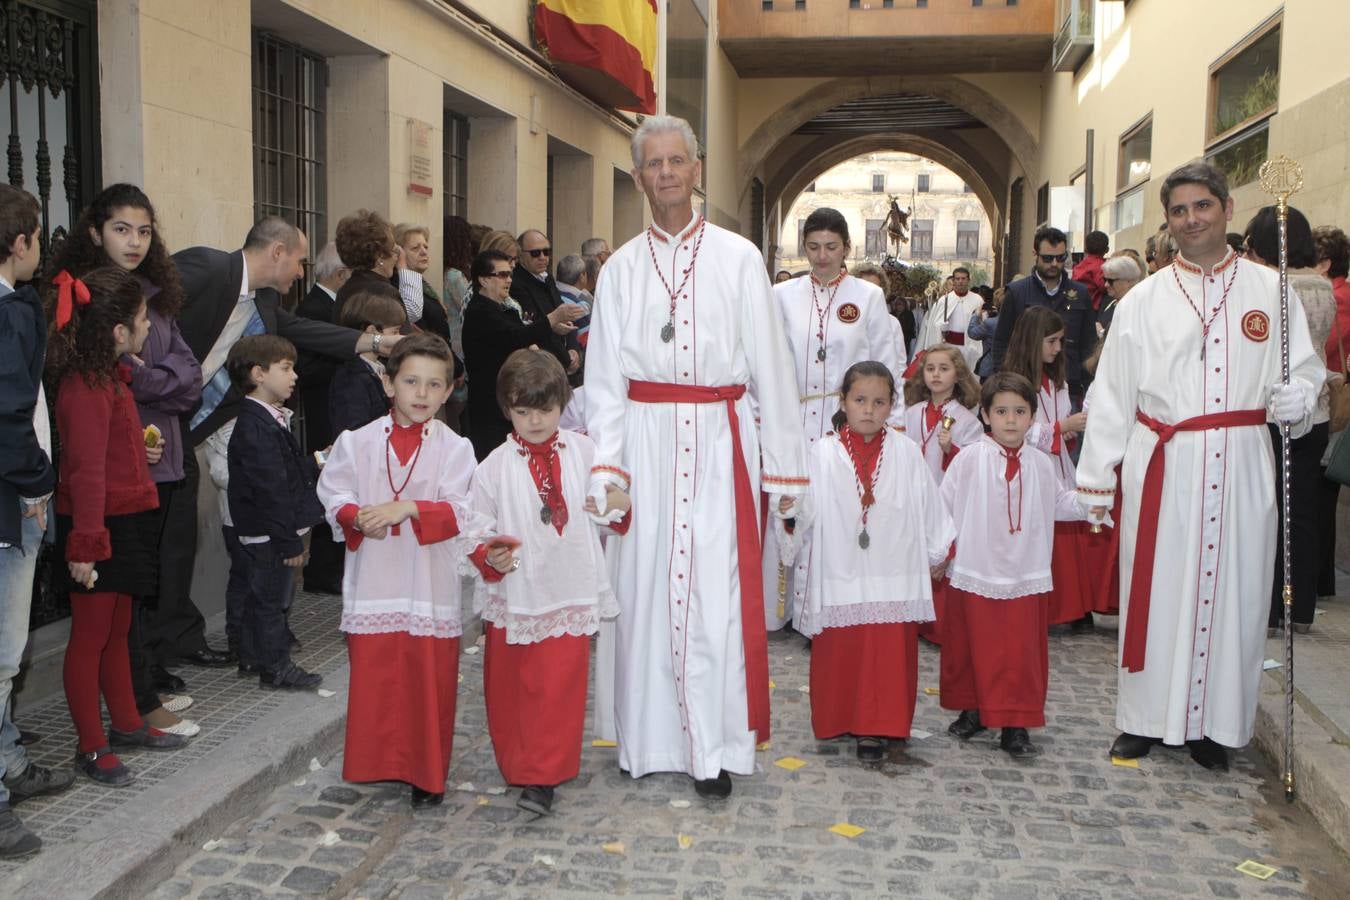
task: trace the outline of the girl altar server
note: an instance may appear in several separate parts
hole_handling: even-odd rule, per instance
[[[945,471],[961,448],[980,440],[984,435],[984,427],[973,411],[979,407],[980,389],[959,348],[946,344],[937,344],[923,353],[905,382],[904,434],[916,443],[937,484],[941,484]],[[941,644],[940,629],[947,585],[940,579],[933,584],[934,618],[918,627],[919,636],[935,644]]]
[[[915,707],[917,679],[917,624],[933,618],[931,578],[944,567],[956,531],[915,445],[885,425],[897,393],[891,371],[881,362],[865,361],[852,365],[844,375],[839,410],[833,417],[834,428],[809,451],[812,500],[798,517],[795,531],[809,533],[810,582],[796,627],[812,640],[810,687],[813,731],[818,739],[855,734],[858,759],[876,762],[884,757],[887,738],[908,738]],[[793,540],[781,523],[784,543]]]
[[[884,295],[879,286],[845,273],[843,264],[851,248],[847,221],[836,209],[822,208],[812,212],[803,225],[803,246],[811,266],[810,274],[775,285],[774,296],[780,310],[796,374],[800,416],[808,448],[831,430],[830,418],[838,406],[837,387],[851,364],[874,359],[898,376],[904,365]],[[810,575],[803,553],[794,561],[782,559],[771,529],[764,540],[763,571],[767,627],[771,630],[783,628],[803,599]],[[903,409],[897,405],[885,418],[898,427]]]
[[[579,774],[588,680],[590,636],[597,633],[601,619],[617,616],[618,606],[608,578],[599,529],[590,516],[597,511],[586,493],[595,447],[585,435],[557,427],[571,393],[566,373],[554,355],[533,348],[512,352],[497,375],[497,400],[512,424],[512,433],[480,465],[473,480],[473,506],[489,536],[470,555],[486,586],[486,600],[480,610],[486,625],[484,688],[489,731],[498,765],[507,783],[523,787],[517,806],[540,815],[550,814],[556,786]],[[627,511],[627,497],[611,486],[607,509]],[[627,531],[627,520],[613,523],[617,532]]]
[[[1051,557],[1055,519],[1083,520],[1073,487],[1060,481],[1053,458],[1039,451],[1027,452],[1027,436],[1037,409],[1037,390],[1022,376],[1004,371],[991,376],[983,385],[981,405],[992,434],[961,452],[949,467],[940,490],[956,526],[956,551],[949,567],[950,586],[944,611],[940,690],[942,708],[961,711],[948,730],[963,741],[990,727],[1002,727],[1000,747],[1015,759],[1038,754],[1026,729],[1044,726],[1044,706],[1048,682],[1047,595],[1052,586]]]
[[[414,808],[442,802],[453,742],[461,626],[459,561],[465,552],[456,538],[471,516],[468,493],[475,466],[472,445],[434,417],[453,388],[453,362],[449,348],[440,337],[422,334],[403,338],[387,359],[383,378],[392,395],[392,413],[337,437],[316,488],[336,538],[346,542],[341,628],[347,635],[351,672],[343,778],[357,782],[395,780],[409,783]]]
[[[1063,352],[1064,322],[1057,313],[1046,307],[1032,307],[1019,319],[1010,339],[1002,370],[1021,374],[1038,387],[1038,404],[1026,442],[1051,456],[1058,479],[1069,488],[1076,484],[1076,467],[1071,452],[1086,426],[1087,411],[1074,413],[1067,386],[1065,357]],[[1048,625],[1072,623],[1074,632],[1089,630],[1094,626],[1091,614],[1100,583],[1097,573],[1109,566],[1109,542],[1090,535],[1085,522],[1056,522],[1055,541],[1052,564],[1054,587],[1049,596]]]

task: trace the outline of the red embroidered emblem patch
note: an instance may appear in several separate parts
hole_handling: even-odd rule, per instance
[[[837,312],[837,316],[840,321],[846,324],[851,324],[857,321],[860,317],[861,313],[859,308],[856,304],[849,302],[841,305]]]
[[[1258,310],[1246,313],[1242,319],[1242,329],[1245,336],[1255,342],[1264,342],[1270,337],[1270,318],[1263,312]]]

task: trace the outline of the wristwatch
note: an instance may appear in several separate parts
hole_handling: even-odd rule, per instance
[[[383,335],[379,333],[377,333],[372,336],[371,347],[372,352],[378,355],[382,341]]]

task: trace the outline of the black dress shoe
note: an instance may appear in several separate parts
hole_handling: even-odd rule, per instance
[[[1039,749],[1030,741],[1027,729],[1018,727],[1002,728],[1000,743],[1000,748],[1015,759],[1031,758],[1039,755]]]
[[[856,755],[858,760],[866,762],[878,762],[884,759],[886,748],[886,742],[884,738],[869,736],[861,736],[856,738]]]
[[[711,798],[726,798],[731,794],[732,784],[729,774],[725,770],[721,770],[716,778],[708,779],[695,779],[695,786],[696,792],[700,797]]]
[[[74,764],[76,771],[96,782],[105,786],[122,787],[131,784],[133,777],[131,773],[118,759],[106,745],[94,751],[76,753]],[[98,765],[98,760],[105,757],[112,757],[113,765],[106,767]]]
[[[194,666],[210,668],[222,668],[234,665],[238,662],[237,657],[233,652],[215,650],[208,646],[182,656],[183,661]]]
[[[287,663],[275,671],[271,671],[264,669],[259,669],[259,682],[261,688],[305,691],[317,689],[322,681],[322,675],[311,673],[292,663]]]
[[[1192,740],[1186,742],[1192,759],[1206,769],[1227,772],[1229,768],[1228,756],[1226,748],[1207,738]]]
[[[161,665],[151,665],[150,673],[154,688],[158,691],[166,693],[180,693],[186,691],[187,685],[182,678],[170,672]]]
[[[547,815],[551,813],[551,807],[554,797],[554,786],[535,785],[524,787],[516,805],[520,808],[538,815]]]
[[[443,801],[444,793],[435,793],[426,791],[414,785],[411,789],[411,805],[413,809],[422,808],[440,805]]]
[[[48,768],[31,762],[21,775],[13,777],[5,777],[3,783],[9,794],[9,801],[12,806],[35,797],[60,793],[71,787],[74,780],[73,774]]]
[[[1110,751],[1112,757],[1123,759],[1135,759],[1147,756],[1154,745],[1160,743],[1160,739],[1125,733],[1121,733],[1112,744]]]
[[[186,746],[190,740],[185,736],[161,731],[145,723],[138,729],[131,732],[123,732],[113,729],[109,731],[110,743],[113,747],[133,747],[154,750],[177,750]]]
[[[967,710],[960,713],[957,719],[949,725],[948,732],[964,742],[986,729],[981,723],[978,710]]]

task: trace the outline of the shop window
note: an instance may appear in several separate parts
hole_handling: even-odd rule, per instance
[[[1269,122],[1278,107],[1281,35],[1281,17],[1277,15],[1256,30],[1211,67],[1209,82],[1206,159],[1227,174],[1231,186],[1236,187],[1254,180],[1267,155]]]

